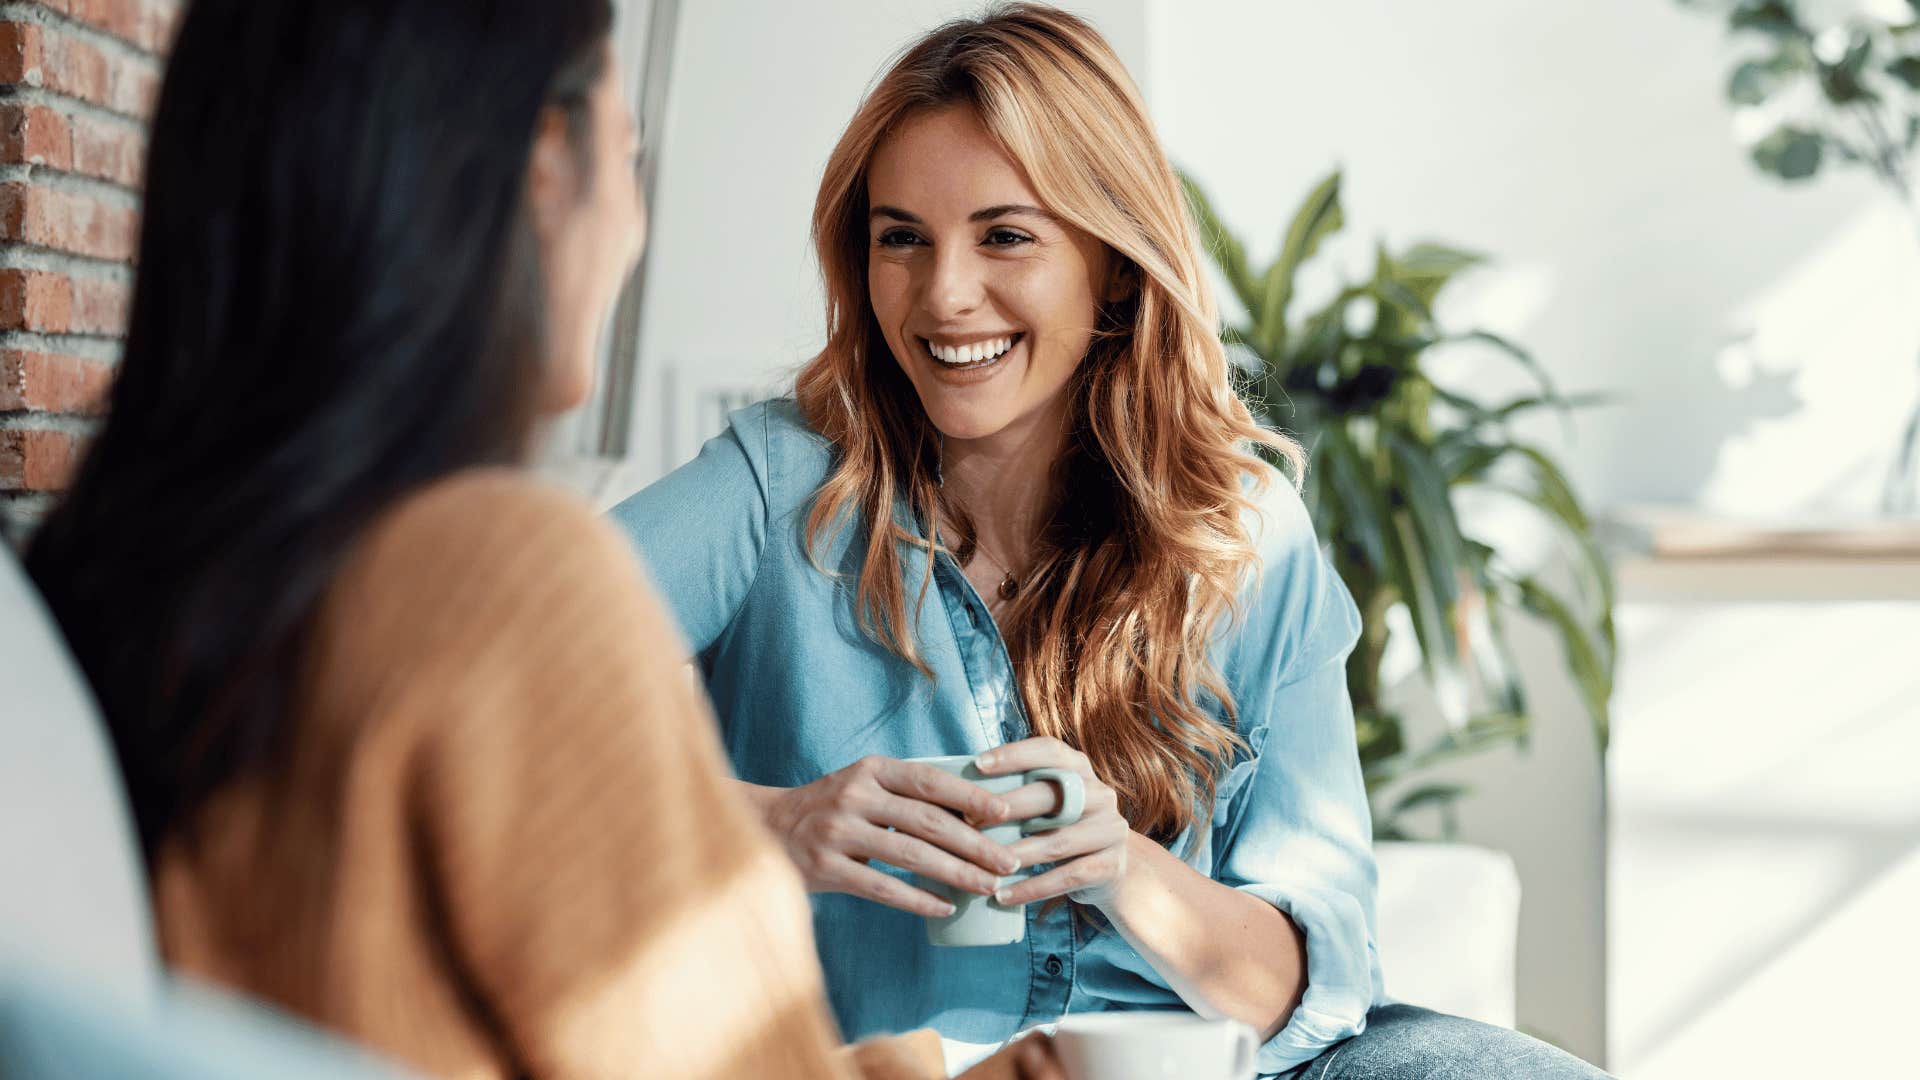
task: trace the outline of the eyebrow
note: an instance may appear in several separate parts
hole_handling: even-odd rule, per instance
[[[1051,222],[1056,220],[1053,215],[1040,207],[1022,204],[1002,204],[979,209],[969,215],[969,222],[979,222],[1012,216],[1025,215],[1038,217]],[[884,217],[912,224],[925,224],[918,216],[899,208],[880,204],[870,210],[870,219]]]

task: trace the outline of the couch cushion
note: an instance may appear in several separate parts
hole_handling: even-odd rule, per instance
[[[0,963],[35,959],[102,989],[144,997],[157,993],[160,966],[152,930],[144,872],[112,750],[92,698],[56,627],[11,551],[0,542],[0,720],[0,878]]]
[[[94,994],[91,988],[0,964],[0,1080],[234,1080],[269,1076],[284,1080],[397,1080],[402,1074],[395,1068],[288,1015],[217,990],[178,980],[145,1006]]]
[[[1387,994],[1395,1000],[1508,1028],[1515,1025],[1517,933],[1521,891],[1514,865],[1507,853],[1460,844],[1383,842],[1375,845],[1379,879],[1377,910],[1378,943]]]

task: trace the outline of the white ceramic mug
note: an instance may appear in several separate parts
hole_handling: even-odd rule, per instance
[[[978,771],[972,755],[911,758],[907,760],[928,764],[1002,795],[1029,783],[1050,782],[1060,786],[1063,804],[1057,814],[991,826],[981,831],[996,843],[1009,846],[1023,836],[1076,823],[1084,809],[1084,789],[1082,777],[1069,769],[1038,768],[1019,773],[987,777]],[[942,946],[995,946],[1019,942],[1025,938],[1025,905],[1003,906],[990,897],[951,889],[942,883],[916,875],[916,881],[922,888],[955,904],[954,915],[925,919],[930,943]],[[997,880],[1000,885],[1013,884],[1031,875],[1031,868]]]
[[[1184,1012],[1118,1011],[1066,1016],[1054,1029],[1054,1045],[1069,1080],[1250,1080],[1259,1044],[1254,1030],[1233,1020],[1209,1020]]]

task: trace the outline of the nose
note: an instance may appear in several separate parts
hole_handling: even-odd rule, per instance
[[[949,321],[969,314],[980,306],[984,297],[984,284],[977,261],[964,245],[937,249],[929,263],[922,291],[922,305],[929,316],[936,321]]]

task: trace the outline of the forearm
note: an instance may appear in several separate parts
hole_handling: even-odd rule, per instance
[[[1284,1027],[1304,990],[1306,977],[1304,939],[1290,918],[1269,903],[1206,877],[1152,841],[1136,834],[1128,839],[1127,871],[1099,908],[1122,936],[1197,1014],[1241,1020],[1259,1031],[1264,1042]]]

